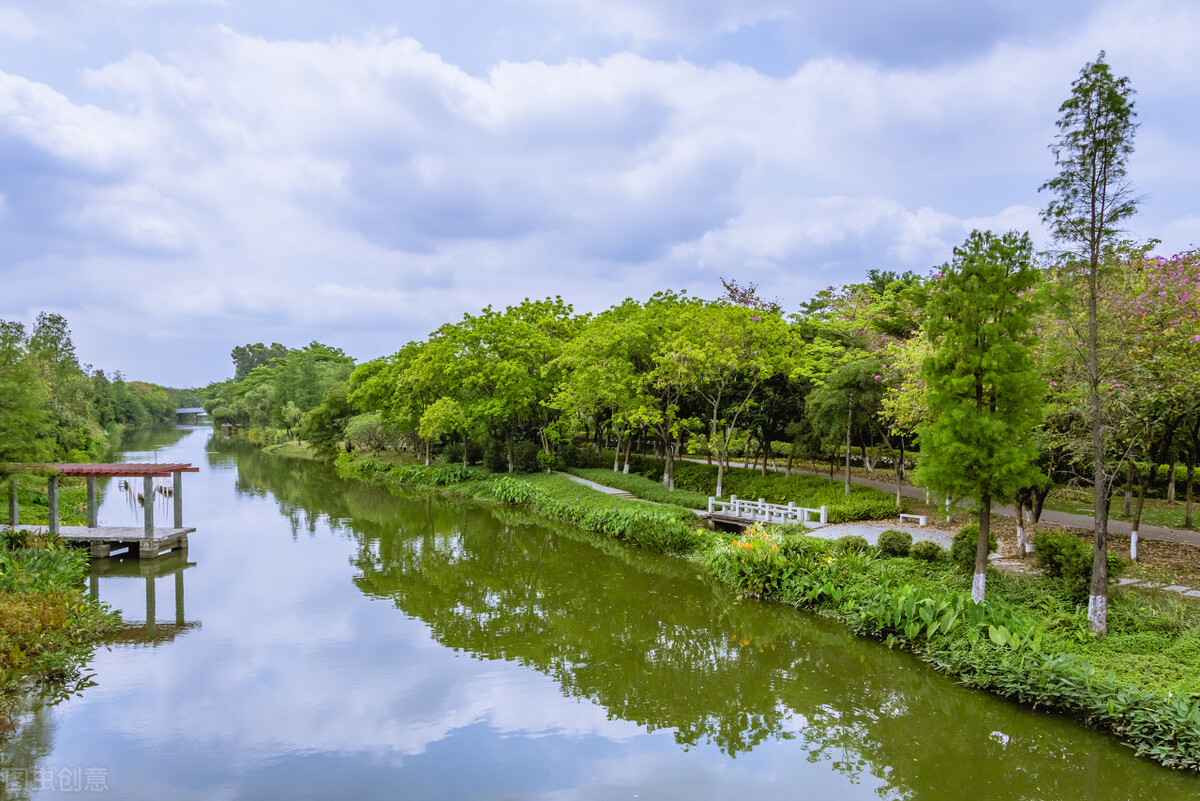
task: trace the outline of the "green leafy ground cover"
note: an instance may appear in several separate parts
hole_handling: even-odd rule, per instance
[[[12,693],[29,681],[33,681],[52,691],[77,681],[97,642],[120,625],[118,616],[83,593],[83,583],[88,567],[87,553],[24,531],[0,529],[0,731],[4,730],[13,701]]]
[[[1172,768],[1200,771],[1200,608],[1186,601],[1115,588],[1109,602],[1109,637],[1091,635],[1077,589],[1064,580],[989,571],[987,600],[979,605],[970,600],[970,576],[943,550],[914,557],[884,558],[876,548],[838,548],[838,544],[806,535],[800,526],[754,527],[739,536],[697,528],[693,513],[616,498],[555,475],[489,476],[482,471],[466,471],[458,483],[442,483],[451,476],[445,467],[400,469],[409,486],[441,484],[453,492],[527,507],[541,514],[657,550],[682,554],[708,568],[709,574],[751,596],[778,600],[841,620],[858,633],[910,650],[963,682],[1022,702],[1075,714],[1124,738],[1139,753]],[[389,483],[398,481],[390,464],[343,460],[341,467],[351,474]],[[763,492],[756,497],[780,497]]]

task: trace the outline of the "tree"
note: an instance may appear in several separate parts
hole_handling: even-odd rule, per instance
[[[272,366],[290,353],[290,349],[279,343],[272,343],[270,347],[266,346],[262,343],[255,343],[234,347],[231,352],[231,357],[235,365],[235,372],[234,381],[240,381],[246,378],[255,367],[264,366]]]
[[[869,357],[845,362],[808,395],[806,407],[808,416],[818,430],[824,431],[826,444],[833,446],[836,441],[844,442],[845,454],[844,491],[847,496],[851,493],[850,455],[853,435],[857,427],[860,442],[865,443],[872,426],[878,424],[878,414],[884,391],[884,387],[878,378],[881,364],[877,358]]]
[[[1115,78],[1100,51],[1097,61],[1086,64],[1072,86],[1072,94],[1059,108],[1058,137],[1051,147],[1060,173],[1040,187],[1056,195],[1042,213],[1042,218],[1064,250],[1064,271],[1087,285],[1086,366],[1093,470],[1094,551],[1088,615],[1091,630],[1099,635],[1107,632],[1107,538],[1108,504],[1116,471],[1108,471],[1105,458],[1100,389],[1103,378],[1098,351],[1098,304],[1102,269],[1109,266],[1120,223],[1135,214],[1137,203],[1125,173],[1136,127],[1132,90],[1127,77]]]
[[[756,392],[764,381],[783,371],[787,363],[788,328],[777,312],[718,302],[696,307],[668,344],[690,374],[688,381],[706,403],[710,419],[709,441],[719,449],[715,496],[722,497],[724,472],[728,466],[729,446],[742,414],[752,405]]]
[[[1039,422],[1044,390],[1030,351],[1036,336],[1034,318],[1039,302],[1033,290],[1039,276],[1032,264],[1032,244],[1027,234],[1009,233],[1000,238],[974,230],[947,265],[929,300],[925,322],[932,352],[923,365],[930,421],[917,427],[922,447],[917,479],[939,492],[956,497],[971,497],[979,502],[979,535],[972,588],[973,600],[982,601],[985,591],[991,504],[994,498],[1008,498],[1041,478],[1035,465],[1037,450],[1031,434]]]
[[[0,320],[0,469],[7,462],[39,461],[50,455],[52,440],[42,436],[50,419],[46,405],[48,390],[29,351],[23,325],[16,322]]]

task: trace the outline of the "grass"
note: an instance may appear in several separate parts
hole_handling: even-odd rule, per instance
[[[28,475],[18,476],[19,526],[47,526],[49,521],[48,508],[47,483],[45,478]],[[85,525],[87,520],[86,493],[86,478],[59,478],[59,522],[63,525]],[[8,524],[9,483],[7,479],[0,483],[0,510],[4,524]]]
[[[1182,500],[1169,505],[1164,499],[1146,498],[1141,519],[1144,524],[1185,530],[1185,508]],[[1091,490],[1056,487],[1046,499],[1044,507],[1056,511],[1091,516],[1093,512]],[[1118,491],[1110,504],[1110,519],[1132,521],[1132,516],[1124,516],[1124,495]],[[1136,502],[1136,496],[1131,504],[1131,512]]]
[[[678,489],[671,492],[659,482],[634,473],[626,474],[603,468],[567,468],[566,471],[599,484],[628,492],[640,499],[692,509],[707,509],[708,495],[703,493]]]
[[[310,446],[298,441],[289,441],[287,442],[265,446],[263,450],[274,455],[289,458],[312,460],[318,458]]]

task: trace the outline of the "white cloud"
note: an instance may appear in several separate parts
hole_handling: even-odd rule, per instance
[[[0,7],[0,38],[5,38],[19,40],[26,40],[34,38],[38,32],[38,28],[20,9],[9,7]]]
[[[901,67],[826,55],[778,79],[728,61],[711,66],[620,52],[603,58],[504,61],[471,75],[413,39],[379,33],[320,41],[275,40],[223,27],[195,29],[170,52],[139,52],[81,71],[81,95],[21,76],[0,73],[0,157],[11,154],[0,176],[8,273],[51,270],[70,275],[78,296],[102,296],[104,277],[117,270],[142,290],[115,299],[128,314],[169,329],[195,325],[215,356],[202,377],[219,378],[232,342],[261,340],[260,323],[294,345],[316,337],[372,357],[479,307],[557,292],[586,310],[669,286],[714,295],[721,275],[753,280],[794,306],[818,286],[854,279],[869,267],[919,270],[941,262],[972,227],[1038,229],[1039,186],[1054,170],[1048,150],[1058,104],[1102,37],[1115,69],[1133,74],[1145,128],[1135,158],[1137,189],[1149,195],[1138,234],[1185,238],[1197,146],[1191,124],[1171,109],[1176,99],[1195,100],[1196,54],[1157,59],[1139,50],[1161,33],[1169,42],[1200,34],[1196,12],[1158,0],[1146,0],[1130,12],[1106,6],[1067,37],[1048,43],[1003,41],[945,67]],[[773,5],[710,5],[692,19],[701,28],[772,11]],[[14,277],[4,314],[39,308],[49,293]],[[153,280],[167,261],[175,278],[168,284]]]

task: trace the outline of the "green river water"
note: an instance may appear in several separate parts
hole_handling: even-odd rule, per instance
[[[338,478],[327,464],[279,459],[217,438],[205,427],[143,433],[128,441],[127,461],[192,462],[202,471],[184,476],[185,523],[197,527],[186,556],[95,562],[91,587],[126,616],[126,632],[92,660],[93,686],[53,707],[31,699],[17,731],[0,746],[0,796],[43,798],[94,796],[118,799],[1122,799],[1200,798],[1200,781],[1140,760],[1116,740],[1061,716],[1030,710],[957,685],[913,658],[789,607],[744,600],[700,577],[695,566],[548,523],[524,512],[422,494],[399,494]],[[101,524],[136,525],[136,509],[111,485],[100,513]]]

